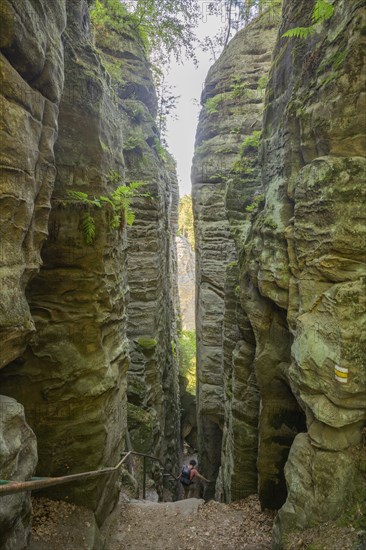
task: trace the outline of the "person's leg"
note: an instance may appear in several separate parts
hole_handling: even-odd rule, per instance
[[[195,496],[195,484],[193,481],[188,487],[188,498],[194,498]]]

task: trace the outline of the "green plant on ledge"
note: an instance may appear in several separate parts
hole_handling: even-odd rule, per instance
[[[245,207],[246,212],[251,213],[258,209],[260,206],[264,204],[265,196],[264,194],[259,194],[254,197],[253,202]]]
[[[81,222],[81,230],[86,244],[91,245],[94,241],[96,237],[96,227],[95,220],[91,212],[91,207],[102,208],[108,208],[111,214],[109,225],[110,229],[115,230],[122,230],[126,224],[131,226],[135,219],[135,214],[131,206],[132,201],[136,196],[143,197],[152,197],[148,192],[143,194],[136,192],[144,185],[144,182],[131,182],[128,186],[124,185],[119,185],[111,194],[90,198],[87,193],[73,190],[69,190],[67,193],[69,197],[87,206],[88,210],[83,216]],[[110,182],[120,182],[121,176],[117,172],[111,171],[109,178]]]
[[[129,137],[123,145],[123,150],[126,151],[131,151],[136,150],[141,151],[143,150],[146,143],[141,137],[137,136],[137,137]]]
[[[218,108],[220,104],[223,100],[223,98],[222,94],[219,94],[215,96],[207,99],[204,105],[208,113],[213,114],[218,112]]]
[[[253,131],[253,133],[245,138],[242,143],[241,148],[241,153],[242,155],[246,152],[253,150],[257,151],[260,143],[261,135],[262,131]]]

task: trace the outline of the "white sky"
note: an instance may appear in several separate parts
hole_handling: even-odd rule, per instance
[[[177,120],[169,118],[167,126],[167,138],[169,150],[173,155],[177,162],[180,196],[191,193],[191,186],[190,175],[198,117],[200,106],[194,104],[194,98],[199,102],[204,83],[208,70],[214,62],[210,57],[210,53],[197,50],[198,68],[195,67],[193,61],[185,60],[183,64],[179,64],[174,61],[166,78],[167,83],[176,87],[172,91],[172,95],[181,95],[175,113]],[[202,40],[206,35],[214,36],[220,28],[224,26],[224,16],[207,15],[206,11],[208,2],[201,2],[202,8],[202,20],[196,33]]]

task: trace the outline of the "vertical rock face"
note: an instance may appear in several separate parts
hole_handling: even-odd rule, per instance
[[[35,7],[32,2],[24,0],[4,1],[1,7],[2,24],[0,68],[2,85],[1,94],[2,105],[1,114],[1,185],[0,212],[1,225],[0,234],[0,271],[2,287],[0,303],[0,335],[2,347],[0,368],[22,353],[34,327],[25,296],[25,286],[40,266],[40,250],[46,236],[51,194],[53,189],[55,174],[54,145],[57,135],[58,106],[63,86],[63,51],[61,37],[66,22],[65,1],[50,4],[43,0]]]
[[[361,2],[334,1],[334,14],[321,30],[304,40],[280,38],[288,28],[310,25],[312,6],[300,1],[284,0],[282,19],[266,92],[261,148],[258,161],[249,150],[258,139],[245,140],[240,162],[224,184],[215,170],[203,170],[205,150],[209,161],[212,147],[225,137],[228,148],[227,127],[235,124],[234,112],[224,117],[225,98],[218,102],[217,112],[206,113],[216,102],[207,102],[201,115],[193,173],[198,263],[199,336],[202,356],[199,372],[199,409],[218,425],[223,424],[222,465],[216,490],[225,500],[236,496],[232,483],[237,471],[239,487],[249,468],[255,485],[254,456],[249,466],[243,464],[251,455],[243,446],[251,439],[255,448],[256,400],[260,399],[258,429],[258,490],[263,507],[280,508],[274,527],[274,546],[280,548],[284,532],[339,516],[359,481],[356,445],[360,443],[365,420],[366,386],[364,361],[366,312],[365,303],[365,121],[359,114],[365,112],[364,43],[365,14]],[[212,409],[206,404],[209,387],[221,414],[213,418]],[[238,263],[230,263],[229,229],[237,249]],[[220,271],[213,268],[221,245],[225,245]],[[227,176],[230,157],[227,150],[219,169]],[[238,110],[244,118],[249,107],[238,99]],[[217,360],[207,359],[207,348],[216,353]],[[214,348],[209,346],[212,333],[219,344]],[[237,35],[250,33],[259,20]],[[219,297],[212,301],[213,280]],[[209,73],[208,83],[224,55]],[[245,68],[242,51],[237,62]],[[228,56],[234,43],[234,39],[225,51]],[[223,72],[220,77],[223,83],[227,78]],[[221,397],[225,406],[218,407]],[[226,191],[226,204],[221,198]]]
[[[1,103],[0,235],[0,340],[1,344],[0,368],[5,366],[23,352],[35,328],[25,294],[26,285],[39,268],[41,247],[46,237],[50,203],[55,177],[54,145],[57,137],[58,108],[64,81],[63,48],[61,38],[66,22],[65,1],[49,4],[46,0],[38,2],[36,8],[32,2],[25,0],[5,1],[1,4],[2,30],[0,39]],[[0,395],[0,476],[5,479],[24,480],[33,475],[37,460],[36,440],[34,434],[25,421],[23,407],[13,399]],[[30,529],[31,515],[30,496],[26,493],[0,498],[0,547],[6,549],[25,548]]]
[[[12,398],[0,395],[0,470],[2,479],[23,481],[33,475],[37,460],[37,449],[35,436],[25,420],[23,407]],[[0,545],[3,550],[18,550],[26,547],[30,529],[31,515],[31,506],[30,493],[20,493],[0,498]]]
[[[130,413],[136,419],[134,406],[144,410],[149,416],[148,443],[146,439],[146,420],[144,414],[131,434],[132,446],[137,450],[158,456],[170,471],[174,471],[178,462],[180,442],[179,433],[179,396],[176,329],[177,298],[175,236],[177,229],[178,189],[172,160],[168,156],[162,163],[154,146],[158,136],[153,134],[154,139],[152,148],[148,142],[132,160],[129,170],[130,177],[136,177],[140,172],[140,178],[149,183],[148,189],[153,197],[135,205],[137,219],[128,232],[129,245],[128,254],[128,275],[130,296],[128,310],[128,332],[131,362],[128,374],[128,396]],[[145,167],[141,167],[142,155],[144,155]]]
[[[81,229],[85,207],[67,196],[68,189],[84,191],[92,196],[107,194],[114,188],[107,177],[110,169],[121,171],[123,161],[121,152],[122,124],[102,66],[90,42],[88,3],[81,1],[68,3],[68,24],[65,39],[65,86],[60,106],[59,135],[56,147],[57,174],[49,226],[49,237],[42,251],[43,267],[28,287],[27,295],[37,332],[22,358],[5,368],[2,381],[3,391],[17,398],[25,407],[27,417],[37,436],[39,456],[38,474],[49,476],[91,470],[118,462],[120,452],[123,448],[126,425],[125,379],[128,347],[125,332],[125,295],[126,291],[125,236],[116,231],[110,231],[107,209],[90,208],[90,213],[95,218],[96,238],[92,245],[86,245]],[[95,510],[101,520],[116,495],[116,479],[112,476],[107,479],[96,479],[77,485],[63,486],[53,493],[60,497],[66,496]]]
[[[307,433],[296,436],[285,470],[289,497],[278,515],[274,537],[280,545],[281,531],[338,516],[351,495],[358,465],[353,447],[361,441],[362,427],[365,421],[366,385],[364,360],[365,340],[365,216],[365,119],[358,116],[365,111],[364,33],[365,15],[361,2],[334,2],[334,15],[324,26],[324,30],[300,44],[293,40],[279,39],[274,54],[274,61],[268,88],[268,101],[264,121],[265,128],[261,158],[266,199],[262,212],[257,213],[246,247],[242,266],[244,279],[249,278],[275,309],[280,308],[285,315],[291,336],[290,364],[281,366],[281,378],[291,389],[306,414]],[[312,6],[305,7],[303,3],[285,1],[280,35],[291,26],[306,26]],[[270,348],[268,336],[262,334],[258,355],[264,355]],[[243,296],[246,303],[250,295],[243,287]],[[266,228],[265,221],[274,228],[270,233]],[[260,421],[269,422],[265,412]]]
[[[254,336],[246,315],[238,302],[238,271],[237,260],[249,223],[244,224],[245,206],[252,203],[254,193],[260,193],[255,153],[244,150],[243,140],[260,132],[264,97],[263,81],[268,73],[276,34],[276,19],[268,13],[258,21],[251,24],[235,36],[208,74],[202,99],[203,105],[196,137],[196,147],[192,170],[193,196],[197,258],[197,370],[198,380],[197,393],[199,448],[202,467],[207,477],[215,480],[222,465],[216,491],[218,496],[228,500],[245,496],[256,490],[256,475],[258,395],[253,367],[254,347]],[[242,401],[248,401],[247,410],[243,410]],[[211,496],[214,491],[213,485],[208,492]]]
[[[249,224],[243,225],[245,206],[251,203],[253,195],[260,187],[255,157],[243,150],[243,140],[260,132],[264,97],[263,80],[268,72],[276,33],[276,22],[270,13],[257,20],[235,36],[208,74],[202,98],[203,106],[198,127],[192,173],[195,224],[197,280],[197,397],[200,461],[206,476],[215,480],[222,465],[216,490],[217,496],[229,500],[247,495],[256,490],[256,474],[258,398],[253,367],[254,337],[245,312],[241,309],[237,296],[239,282],[237,260],[241,244]],[[243,401],[248,401],[247,411],[243,411]],[[211,496],[215,491],[212,486],[208,492]]]
[[[179,300],[182,330],[195,331],[195,255],[189,242],[182,234],[181,236],[176,237],[177,253],[178,278]]]
[[[136,349],[146,374],[140,381],[145,402],[153,419],[153,440],[151,448],[177,467],[179,432],[178,374],[174,353],[176,342],[175,310],[177,298],[174,238],[176,232],[178,194],[174,163],[162,152],[154,119],[156,112],[155,92],[149,65],[138,33],[126,18],[118,28],[96,27],[96,45],[91,34],[88,1],[70,0],[67,4],[67,26],[64,37],[65,67],[52,60],[65,81],[58,120],[59,133],[55,151],[56,178],[49,224],[49,235],[42,251],[43,267],[27,286],[26,297],[36,331],[22,356],[20,347],[4,358],[5,367],[0,371],[1,391],[18,399],[24,406],[26,416],[38,439],[38,474],[43,476],[73,473],[115,465],[124,449],[127,426],[127,372],[130,343],[133,364]],[[114,504],[119,491],[118,474],[77,484],[61,486],[49,493],[52,497],[66,498],[93,509],[100,524]],[[134,199],[135,224],[128,232],[122,223],[118,229],[112,227],[112,210],[104,205],[87,204],[68,192],[86,193],[90,198],[111,195],[118,185],[127,185],[138,180],[146,184],[142,191],[152,196]],[[86,219],[94,219],[95,237],[88,245]],[[127,311],[128,275],[130,279],[130,305]],[[146,337],[154,341],[153,351],[146,343]],[[29,211],[34,206],[29,195]],[[9,142],[14,157],[14,145]]]

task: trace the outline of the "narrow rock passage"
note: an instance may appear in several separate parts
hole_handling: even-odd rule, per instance
[[[271,548],[271,536],[273,516],[270,512],[261,512],[258,498],[253,496],[248,498],[243,501],[228,505],[211,501],[205,505],[204,500],[194,499],[189,499],[172,503],[155,503],[144,501],[135,501],[128,503],[121,501],[104,530],[107,540],[107,550],[197,550],[210,548],[210,550],[265,550]]]

